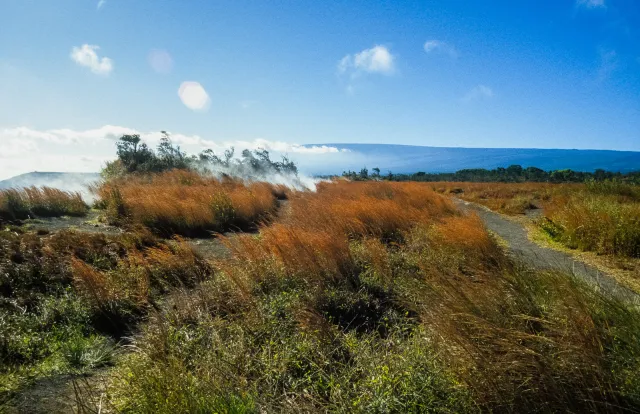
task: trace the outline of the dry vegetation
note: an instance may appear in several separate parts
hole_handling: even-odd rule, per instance
[[[39,235],[23,232],[18,228],[0,232],[0,364],[0,406],[20,388],[37,378],[56,374],[81,373],[110,363],[116,350],[115,343],[132,329],[165,292],[175,287],[192,286],[210,276],[211,268],[180,240],[164,242],[145,232],[131,233],[118,236],[94,235],[65,231],[50,235]]]
[[[220,180],[202,176],[197,173],[184,170],[176,170],[158,174],[128,176],[106,182],[95,190],[99,199],[97,205],[106,208],[108,220],[113,224],[126,225],[144,225],[159,234],[169,236],[173,234],[196,235],[240,229],[245,230],[253,228],[276,210],[276,196],[281,196],[283,190],[262,182],[246,184],[230,178]]]
[[[178,237],[164,242],[145,229],[110,237],[66,232],[50,235],[2,233],[0,249],[0,324],[5,335],[0,340],[0,401],[38,376],[62,373],[80,373],[111,364],[101,410],[139,413],[216,412],[556,412],[615,412],[640,409],[640,316],[635,308],[602,295],[567,275],[533,271],[514,264],[486,231],[478,217],[460,213],[448,198],[433,191],[431,183],[343,182],[319,184],[318,191],[290,193],[286,211],[256,233],[222,237],[232,254],[206,262]],[[236,182],[204,179],[189,173],[169,173],[154,177],[137,177],[101,186],[103,203],[131,226],[142,224],[157,232],[222,228],[214,214],[217,197],[225,197],[235,220],[256,223],[273,210],[276,190],[265,184],[244,186]],[[126,352],[114,344],[124,337],[133,336]]]
[[[434,188],[441,192],[454,193],[460,198],[485,205],[493,210],[508,214],[523,214],[527,209],[542,208],[544,216],[538,223],[553,238],[569,247],[603,254],[636,258],[640,257],[640,186],[617,181],[605,181],[582,184],[513,183],[434,183]]]
[[[72,216],[82,216],[87,213],[88,207],[79,193],[73,193],[47,187],[31,187],[29,188],[0,190],[0,221],[12,221],[25,219],[33,217],[55,217],[67,215]]]
[[[513,265],[486,232],[477,217],[459,214],[447,199],[432,191],[429,185],[390,183],[340,183],[322,185],[316,193],[298,193],[291,197],[289,214],[278,223],[262,229],[260,234],[235,237],[226,241],[233,252],[232,259],[216,261],[217,275],[191,291],[183,289],[170,296],[166,307],[154,314],[135,343],[137,351],[126,356],[112,373],[109,390],[113,407],[126,412],[269,412],[331,411],[348,412],[590,411],[613,412],[623,408],[637,408],[640,401],[640,343],[637,311],[600,295],[563,274],[536,273]]]

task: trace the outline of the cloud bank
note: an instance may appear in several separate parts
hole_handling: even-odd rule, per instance
[[[3,144],[0,153],[0,180],[24,173],[36,171],[83,172],[98,172],[105,162],[115,158],[115,141],[124,134],[137,134],[153,148],[159,143],[162,136],[161,132],[142,132],[132,128],[110,125],[106,125],[99,128],[83,130],[63,129],[40,130],[27,127],[20,127],[0,129],[0,140]],[[307,146],[283,141],[268,140],[260,138],[252,140],[209,140],[197,135],[191,135],[172,133],[171,138],[174,144],[178,145],[187,152],[193,155],[209,148],[220,155],[227,149],[233,146],[238,154],[245,149],[253,150],[262,148],[272,152],[276,158],[281,154],[288,154],[292,159],[321,163],[324,156],[349,152],[334,146],[320,145]]]

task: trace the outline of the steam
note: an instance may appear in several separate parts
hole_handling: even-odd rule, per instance
[[[195,163],[195,170],[202,174],[219,178],[230,177],[247,182],[267,182],[274,185],[283,185],[295,190],[308,190],[315,191],[317,183],[321,180],[299,173],[297,165],[287,157],[282,155],[282,161],[272,161],[268,151],[264,149],[259,149],[252,151],[246,149],[242,151],[241,157],[234,157],[235,152],[233,148],[225,151],[222,157],[217,155],[211,151],[203,151]]]
[[[275,185],[283,185],[297,191],[316,191],[316,185],[323,180],[311,177],[304,174],[294,174],[277,170],[271,167],[258,171],[246,165],[239,162],[234,162],[227,166],[211,163],[199,163],[196,171],[205,176],[212,176],[219,179],[229,177],[241,180],[246,183],[257,182],[266,182]]]
[[[98,182],[100,176],[96,173],[65,173],[43,172],[34,172],[17,176],[7,180],[0,181],[0,190],[12,188],[21,188],[34,186],[37,187],[49,187],[68,192],[75,192],[80,193],[83,199],[87,202],[92,202],[94,198],[88,187]]]

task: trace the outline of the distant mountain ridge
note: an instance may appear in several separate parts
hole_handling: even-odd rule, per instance
[[[433,147],[386,144],[321,144],[348,151],[320,155],[299,160],[300,170],[311,175],[340,174],[348,169],[358,171],[364,167],[370,168],[379,167],[383,174],[389,171],[396,173],[412,173],[423,171],[428,173],[453,172],[463,169],[478,168],[492,169],[517,164],[525,167],[534,166],[547,171],[552,170],[571,169],[577,171],[592,172],[598,169],[623,173],[640,170],[640,152],[630,151],[547,149],[489,148]],[[99,180],[100,175],[96,173],[33,172],[0,181],[0,189],[15,187],[46,186],[58,188],[68,191],[87,192],[87,185]]]
[[[0,181],[0,189],[28,187],[33,186],[44,186],[56,188],[67,191],[77,191],[83,193],[87,191],[87,186],[95,182],[100,179],[100,173],[77,173],[55,172],[31,172]]]
[[[597,169],[602,169],[614,172],[627,172],[640,170],[640,152],[632,151],[556,149],[489,148],[435,147],[384,144],[322,144],[350,151],[339,157],[339,162],[317,167],[320,174],[329,174],[348,169],[359,169],[365,166],[369,168],[378,167],[384,172],[389,170],[396,173],[433,172],[454,172],[462,169],[477,168],[492,169],[516,164],[526,167],[532,166],[547,170],[571,169],[577,171],[591,172]]]

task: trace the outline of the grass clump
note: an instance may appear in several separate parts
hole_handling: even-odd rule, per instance
[[[640,201],[632,202],[621,202],[616,196],[585,194],[581,197],[573,196],[548,206],[544,214],[548,220],[545,228],[552,237],[569,247],[604,254],[640,258]]]
[[[34,217],[85,216],[89,209],[88,205],[83,201],[79,193],[68,192],[48,187],[34,187],[29,188],[0,190],[0,220],[9,221],[21,220]]]
[[[98,199],[97,205],[106,208],[109,221],[114,224],[123,225],[144,225],[159,235],[170,236],[175,234],[188,235],[203,235],[237,229],[246,230],[254,228],[276,210],[276,196],[281,191],[266,183],[253,183],[247,184],[231,179],[221,179],[209,178],[192,171],[173,170],[159,174],[147,175],[130,175],[125,178],[113,179],[96,188]]]

